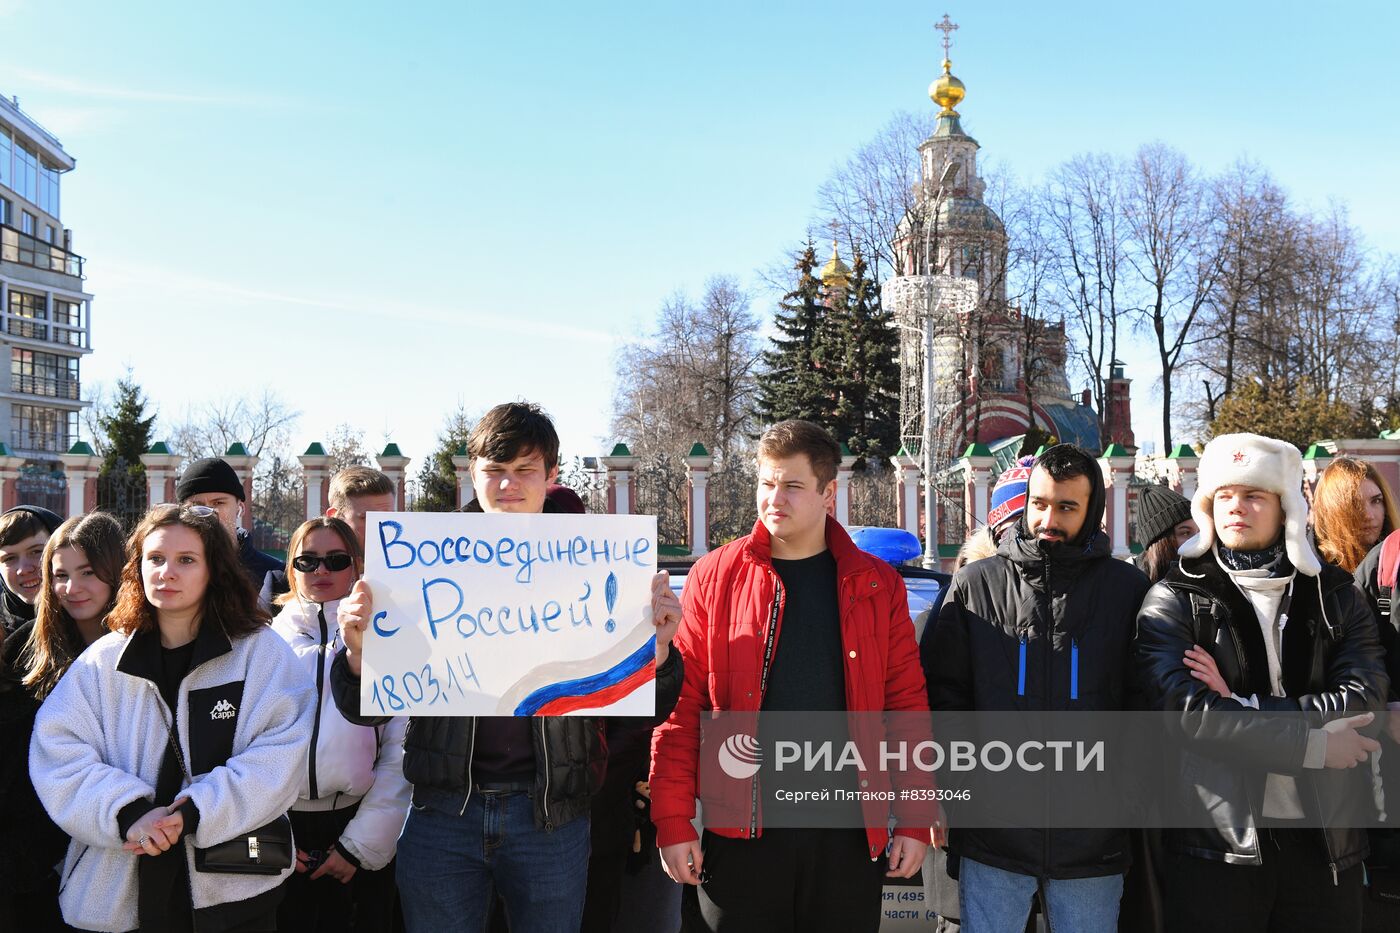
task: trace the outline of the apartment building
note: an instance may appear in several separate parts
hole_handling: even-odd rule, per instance
[[[92,296],[84,290],[84,258],[73,251],[72,231],[62,223],[62,178],[75,167],[75,160],[62,147],[58,139],[20,109],[18,99],[0,96],[0,347],[9,361],[9,381],[0,378],[0,439],[9,455],[26,459],[20,480],[22,501],[42,502],[61,489],[59,456],[79,438],[79,418],[82,407],[80,370],[82,358],[90,353],[90,312]]]

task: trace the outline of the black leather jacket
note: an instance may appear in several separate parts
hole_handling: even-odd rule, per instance
[[[599,791],[606,773],[607,755],[603,719],[577,716],[535,716],[532,731],[535,760],[535,825],[549,830],[588,812],[592,797]],[[477,720],[473,717],[411,717],[407,727],[403,765],[404,775],[416,788],[425,787],[461,796],[463,808],[470,794],[472,756]],[[331,672],[331,686],[338,709],[351,722],[374,726],[389,718],[359,716],[360,679],[350,671],[343,649],[334,659]],[[666,719],[678,699],[683,678],[683,662],[674,645],[656,675],[656,724]]]
[[[1361,712],[1383,709],[1389,685],[1372,615],[1348,573],[1326,564],[1317,578],[1297,574],[1280,656],[1284,697],[1272,696],[1264,638],[1255,611],[1211,551],[1201,557],[1184,559],[1147,594],[1138,618],[1137,653],[1138,671],[1148,708],[1184,714],[1169,720],[1177,745],[1172,757],[1179,774],[1177,804],[1208,828],[1167,830],[1167,845],[1175,851],[1234,864],[1261,864],[1258,821],[1267,773],[1290,774],[1297,778],[1300,801],[1311,824],[1326,827],[1316,833],[1320,850],[1336,873],[1366,857],[1366,831],[1330,822],[1322,801],[1370,796],[1370,768],[1303,770],[1308,731],[1322,723],[1313,717],[1260,717],[1192,677],[1182,658],[1194,643],[1209,651],[1233,695],[1258,697],[1261,711],[1310,713]]]

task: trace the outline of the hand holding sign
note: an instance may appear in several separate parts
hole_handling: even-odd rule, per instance
[[[354,585],[349,596],[342,601],[338,609],[338,619],[342,638],[346,647],[346,659],[351,671],[357,676],[361,674],[362,651],[364,632],[372,617],[372,595],[368,584],[363,580],[359,580]]]
[[[657,666],[664,664],[668,657],[670,644],[677,630],[682,617],[682,606],[670,586],[668,571],[659,571],[653,576],[651,590],[652,619],[655,630],[656,645],[655,656]]]

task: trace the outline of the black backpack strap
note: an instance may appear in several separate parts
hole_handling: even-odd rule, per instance
[[[1217,619],[1214,600],[1198,592],[1192,591],[1188,593],[1192,607],[1193,625],[1193,633],[1196,643],[1202,647],[1207,648],[1214,643],[1218,628]]]

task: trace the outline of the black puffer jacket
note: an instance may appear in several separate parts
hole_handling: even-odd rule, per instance
[[[1279,712],[1358,713],[1383,709],[1389,685],[1373,618],[1348,573],[1326,564],[1318,577],[1296,576],[1282,642],[1281,671],[1286,697],[1272,697],[1265,643],[1256,612],[1210,551],[1201,557],[1183,559],[1147,596],[1138,618],[1138,670],[1148,708],[1185,714],[1172,720],[1182,746],[1171,754],[1178,772],[1179,806],[1200,825],[1214,823],[1214,828],[1167,830],[1167,846],[1177,852],[1236,864],[1261,864],[1256,822],[1261,809],[1267,772],[1296,776],[1301,804],[1313,825],[1329,826],[1317,833],[1319,853],[1338,872],[1359,862],[1366,854],[1366,831],[1329,825],[1329,813],[1319,811],[1320,801],[1368,798],[1370,768],[1303,770],[1309,728],[1322,724],[1311,717],[1254,716],[1233,699],[1221,696],[1190,675],[1182,659],[1193,644],[1207,648],[1233,695],[1258,697],[1261,710]],[[1201,715],[1228,711],[1239,715]]]
[[[996,556],[969,564],[957,574],[942,605],[928,655],[930,706],[936,711],[1120,710],[1128,708],[1134,619],[1148,584],[1145,576],[1129,563],[1112,558],[1108,538],[1099,530],[1104,498],[1102,475],[1096,470],[1090,475],[1093,491],[1084,529],[1074,542],[1046,544],[1030,537],[1023,520],[1016,533],[1004,536]],[[1112,829],[954,829],[949,840],[952,853],[1010,871],[1053,879],[1107,876],[1125,871],[1129,861],[1126,832]],[[1071,657],[1078,653],[1077,699],[1071,699]],[[1021,677],[1022,642],[1026,664]]]
[[[21,682],[27,669],[20,662],[33,635],[34,624],[31,620],[6,638],[0,650],[0,930],[4,930],[12,899],[32,895],[61,862],[68,845],[68,836],[52,822],[37,797],[29,773],[29,745],[39,704],[32,691]]]
[[[549,830],[589,811],[591,799],[602,785],[608,761],[603,719],[577,716],[535,716],[532,733],[536,768],[535,823]],[[405,777],[417,787],[426,787],[461,795],[464,807],[471,787],[471,763],[476,721],[474,717],[415,717],[408,720],[403,767]],[[377,726],[388,718],[359,716],[360,679],[351,673],[343,650],[333,659],[331,684],[336,705],[349,722]],[[656,675],[656,724],[664,720],[676,704],[684,674],[680,653],[672,648]]]

